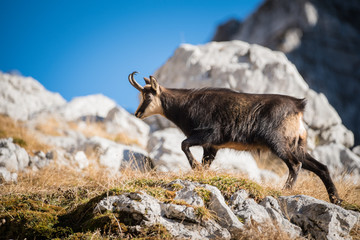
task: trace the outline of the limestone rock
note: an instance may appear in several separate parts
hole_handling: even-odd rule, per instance
[[[196,190],[198,188],[203,188],[209,191],[210,195],[209,202],[206,203],[207,208],[214,213],[215,213],[217,218],[220,219],[219,224],[224,228],[228,229],[232,236],[237,236],[242,228],[243,224],[239,221],[235,215],[226,203],[224,198],[221,193],[216,187],[209,185],[205,184],[201,184],[194,182],[180,180],[176,180],[168,184],[170,187],[176,184],[184,187],[180,190],[176,191],[176,195],[175,199],[183,200],[188,204],[195,206],[204,206],[205,204],[203,200],[199,195]]]
[[[195,206],[200,206],[198,207],[204,206],[204,202],[202,198],[196,193],[195,188],[201,186],[200,184],[188,181],[178,180],[169,183],[170,188],[173,184],[177,184],[183,186],[183,188],[177,191],[176,192],[175,200],[183,200],[188,204]]]
[[[352,150],[356,155],[360,156],[360,145],[357,146],[352,149]]]
[[[301,236],[302,232],[301,228],[289,222],[283,214],[276,199],[269,196],[262,200],[260,204],[258,204],[251,198],[249,198],[248,193],[242,189],[233,194],[229,202],[229,205],[232,209],[236,216],[244,220],[244,224],[251,225],[253,221],[254,221],[260,224],[269,225],[274,227],[274,225],[278,226],[281,230],[288,233],[290,237],[294,238]]]
[[[289,219],[293,223],[299,226],[303,229],[305,237],[308,233],[315,239],[351,239],[349,233],[355,224],[357,219],[352,213],[336,205],[328,203],[324,201],[318,200],[308,196],[300,195],[295,196],[279,197],[279,201],[282,211]]]
[[[263,206],[266,210],[271,218],[274,224],[275,224],[280,227],[283,231],[287,232],[291,238],[293,238],[298,237],[302,235],[302,229],[298,226],[294,224],[289,221],[286,215],[282,212],[278,202],[276,199],[270,196],[266,196],[259,204],[259,205]]]
[[[51,163],[53,159],[52,159],[51,155],[45,153],[41,151],[37,151],[34,156],[30,158],[30,160],[29,167],[30,167],[34,170],[38,170],[47,166]]]
[[[225,200],[220,191],[220,190],[213,186],[207,185],[205,185],[205,189],[209,190],[211,193],[210,200],[208,204],[208,209],[214,212],[215,212],[217,217],[221,220],[219,224],[223,227],[229,230],[230,233],[235,237],[239,235],[243,226],[243,225],[232,211],[228,205],[226,204]]]
[[[55,110],[58,114],[68,121],[72,121],[77,120],[82,117],[92,116],[96,116],[101,118],[105,118],[110,110],[116,106],[115,102],[107,97],[101,94],[96,94],[94,95],[90,95],[81,97],[77,97],[73,99],[65,105]]]
[[[4,183],[15,182],[17,182],[17,175],[18,177],[17,173],[12,173],[8,171],[5,167],[0,167],[0,185]]]
[[[13,143],[13,139],[11,138],[7,138],[9,139],[0,139],[0,167],[4,167],[10,172],[14,172],[21,171],[28,166],[29,162],[29,156],[26,151],[26,150],[17,145]]]
[[[87,140],[87,138],[81,132],[70,129],[66,129],[63,134],[64,135],[58,136],[47,135],[43,134],[39,135],[39,138],[44,142],[45,142],[51,146],[63,149],[71,153],[76,152]]]
[[[342,176],[349,177],[352,175],[351,179],[355,182],[360,182],[360,157],[342,145],[333,143],[331,144],[317,147],[312,153],[317,160],[328,166],[329,170],[333,177]]]
[[[186,138],[178,129],[172,128],[168,128],[166,129],[157,131],[151,134],[149,140],[147,148],[149,153],[149,155],[153,162],[155,169],[162,172],[167,172],[171,171],[178,172],[186,172],[191,170],[191,167],[185,155],[181,149],[181,142]],[[197,160],[200,161],[202,157],[202,151],[198,148],[195,153],[194,150],[195,148],[191,148],[191,150]]]
[[[120,133],[124,134],[130,138],[135,139],[139,142],[142,147],[146,147],[149,137],[150,127],[143,121],[130,114],[124,109],[118,106],[109,111],[104,121],[106,126],[106,131],[109,133],[116,134]]]
[[[149,160],[147,156],[147,152],[142,149],[137,147],[120,144],[104,138],[98,137],[92,137],[86,141],[80,150],[82,150],[85,152],[94,152],[98,157],[100,165],[107,168],[109,170],[115,172],[119,171],[121,167],[130,167],[137,170],[144,171],[148,170],[151,166]]]
[[[88,167],[89,165],[89,161],[87,157],[83,151],[79,151],[74,155],[74,159],[78,168],[80,169],[84,169]]]
[[[0,113],[7,115],[16,120],[20,120],[24,121],[29,119],[35,114],[41,111],[53,108],[64,105],[66,102],[61,96],[60,94],[47,91],[39,82],[34,79],[30,77],[26,77],[10,74],[0,72]]]
[[[117,196],[110,196],[105,198],[99,202],[94,210],[95,213],[106,211],[115,211],[119,213],[126,213],[128,217],[132,219],[132,223],[140,227],[147,226],[151,226],[157,224],[161,224],[177,239],[230,239],[230,235],[228,231],[222,228],[213,220],[209,220],[202,222],[196,216],[193,207],[168,203],[162,203],[145,193],[141,192],[139,193],[127,193]]]
[[[239,190],[238,192],[234,193],[230,200],[230,205],[237,216],[244,220],[245,223],[248,223],[252,221],[252,220],[258,223],[265,223],[269,221],[270,217],[268,213],[264,207],[260,205],[259,205],[251,198],[249,198],[247,192],[244,190]]]

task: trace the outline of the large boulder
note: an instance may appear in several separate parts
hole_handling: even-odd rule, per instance
[[[142,191],[126,193],[115,196],[107,196],[100,200],[94,210],[95,216],[110,211],[126,217],[131,224],[130,228],[140,229],[144,227],[160,224],[176,239],[232,239],[243,238],[248,229],[257,229],[261,231],[268,229],[284,232],[290,239],[301,239],[305,238],[316,239],[351,239],[350,233],[360,220],[360,213],[346,210],[336,205],[307,196],[302,195],[292,196],[284,196],[277,198],[267,196],[259,203],[255,202],[244,189],[240,189],[226,202],[219,189],[213,186],[190,181],[177,179],[163,186],[171,198],[165,200],[161,197],[155,198]],[[212,213],[205,216],[205,212]]]
[[[0,167],[4,167],[5,168],[10,172],[16,172],[24,170],[29,164],[30,160],[30,158],[25,149],[22,148],[16,144],[13,143],[13,139],[11,138],[7,138],[9,139],[0,139]]]
[[[107,132],[114,134],[123,134],[130,139],[134,139],[138,141],[139,145],[145,148],[147,145],[149,138],[150,126],[143,121],[130,114],[126,110],[121,107],[117,106],[109,111],[105,119],[104,120]]]
[[[80,97],[73,98],[70,102],[60,108],[55,110],[57,114],[58,114],[68,121],[74,121],[79,119],[79,118],[91,116],[98,117],[102,119],[106,117],[109,111],[115,107],[116,107],[116,102],[111,99],[101,94],[94,94],[96,95],[91,95]]]
[[[360,183],[360,157],[350,150],[339,144],[332,143],[332,144],[320,146],[318,147],[312,152],[314,156],[319,159],[329,167],[329,170],[335,178],[343,177],[347,178],[355,183]],[[338,169],[343,169],[345,175],[336,174],[338,171]]]
[[[346,126],[355,133],[357,145],[360,141],[360,133],[358,125],[360,121],[358,110],[360,106],[360,101],[358,97],[360,93],[360,72],[358,66],[360,59],[360,2],[355,0],[350,1],[332,0],[323,1],[319,0],[266,0],[259,8],[242,23],[231,20],[219,28],[217,33],[213,40],[217,41],[240,40],[265,46],[275,50],[283,51],[295,65],[308,84],[315,90],[324,93],[341,116]]]
[[[338,206],[330,203],[307,196],[301,195],[295,196],[279,197],[279,202],[282,209],[291,222],[301,227],[305,235],[309,235],[315,239],[351,239],[349,234],[351,230],[357,222],[357,215]]]
[[[25,77],[17,75],[5,73],[0,72],[0,113],[7,115],[16,120],[22,120],[24,121],[29,119],[35,114],[41,111],[64,105],[67,102],[61,96],[60,94],[51,92],[47,90],[36,80],[30,77]]]
[[[82,150],[86,153],[97,156],[100,166],[107,168],[110,171],[115,173],[124,168],[131,168],[136,170],[145,171],[149,170],[152,166],[147,156],[148,154],[146,151],[138,147],[133,146],[129,146],[117,143],[108,139],[103,138],[95,136],[88,139],[84,144],[79,150]]]
[[[258,224],[265,224],[269,225],[273,227],[277,226],[278,227],[289,234],[291,238],[299,237],[302,233],[302,229],[298,226],[290,222],[282,212],[278,202],[275,198],[268,196],[262,200],[260,204],[256,203],[253,198],[250,198],[246,190],[242,189],[233,194],[234,195],[230,198],[229,205],[237,217],[238,216],[247,225],[251,225],[254,221]]]
[[[139,228],[147,226],[161,225],[165,227],[168,232],[177,239],[230,239],[230,235],[228,231],[222,227],[212,219],[203,220],[195,214],[195,208],[192,206],[180,205],[169,203],[163,203],[143,192],[139,192],[135,193],[127,193],[116,196],[110,196],[103,199],[98,203],[94,210],[95,213],[101,213],[107,211],[111,211],[126,215],[133,225]]]

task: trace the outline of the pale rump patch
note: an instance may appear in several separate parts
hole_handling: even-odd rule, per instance
[[[303,115],[301,114],[299,114],[299,126],[298,133],[300,138],[302,139],[306,139],[307,135],[307,134],[303,121]]]

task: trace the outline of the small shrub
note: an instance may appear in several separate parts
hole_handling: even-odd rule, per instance
[[[24,147],[28,146],[27,145],[26,141],[21,138],[15,137],[13,139],[13,143],[19,145],[19,146],[24,148]]]
[[[201,221],[205,221],[207,220],[216,218],[216,215],[211,212],[210,210],[203,206],[199,207],[194,207],[195,213],[195,214]]]
[[[205,205],[208,205],[211,199],[211,193],[212,195],[211,191],[208,190],[202,187],[197,187],[196,186],[195,191],[202,199],[204,201]]]

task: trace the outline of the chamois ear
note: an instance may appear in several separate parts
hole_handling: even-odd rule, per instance
[[[160,87],[156,79],[154,78],[156,77],[150,76],[150,82],[152,89],[156,91],[158,93],[160,91]]]
[[[150,84],[150,79],[145,77],[144,78],[146,84]]]

